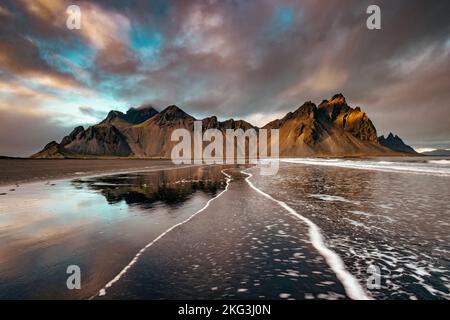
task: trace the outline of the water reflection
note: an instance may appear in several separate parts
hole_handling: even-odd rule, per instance
[[[226,185],[220,166],[210,167],[174,168],[170,170],[109,176],[57,181],[54,185],[43,182],[24,185],[3,196],[0,208],[0,298],[44,299],[88,298],[120,271],[141,248],[171,226],[184,220],[204,206],[206,202]],[[68,290],[66,286],[67,266],[72,264],[80,266],[82,274],[82,290]]]
[[[202,191],[206,193],[210,196],[214,196],[219,189],[223,189],[226,183],[220,167],[199,167],[195,168],[190,168],[152,172],[145,174],[124,174],[112,176],[106,176],[73,180],[72,184],[75,188],[80,189],[93,190],[101,194],[105,197],[109,204],[116,204],[123,201],[129,205],[138,205],[144,208],[150,208],[156,204],[161,203],[172,206],[178,206],[188,199],[191,195],[197,191]]]

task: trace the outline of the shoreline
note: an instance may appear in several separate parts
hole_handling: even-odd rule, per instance
[[[167,167],[179,166],[172,163],[171,159],[141,158],[83,158],[61,159],[8,158],[0,157],[0,187],[10,186],[14,186],[42,181],[49,181],[99,175],[121,173],[145,171]],[[364,160],[388,158],[412,159],[416,158],[425,159],[430,157],[421,155],[416,157],[412,156],[392,156],[388,157],[366,156],[355,156],[351,157],[335,156],[298,157],[298,159],[355,159]],[[287,157],[279,157],[281,162],[291,159]],[[442,158],[446,159],[449,157],[443,157],[433,156],[437,159]],[[180,166],[192,166],[195,164],[184,164]]]
[[[169,160],[155,160],[143,159],[139,160],[125,159],[120,160],[116,159],[3,159],[0,159],[0,187],[16,187],[24,184],[71,179],[81,177],[97,176],[137,172],[141,172],[170,169],[176,167],[189,167],[195,165],[175,165]]]

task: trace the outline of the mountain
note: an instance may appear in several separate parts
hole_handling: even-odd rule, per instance
[[[45,145],[43,149],[37,153],[31,156],[33,158],[46,158],[63,159],[68,157],[77,156],[64,149],[61,145],[54,141],[51,141],[51,142],[46,145]]]
[[[132,108],[125,113],[118,111],[111,111],[105,119],[98,124],[85,129],[81,127],[77,127],[58,144],[54,141],[46,145],[43,150],[31,156],[37,158],[53,158],[99,156],[141,157],[162,157],[169,158],[173,148],[178,142],[171,142],[172,132],[177,129],[185,129],[193,133],[195,118],[173,104],[158,113],[153,107]],[[409,151],[391,149],[379,143],[375,127],[365,112],[361,111],[360,107],[353,108],[348,105],[345,98],[342,94],[336,94],[329,100],[325,100],[317,106],[310,101],[306,102],[296,110],[288,113],[281,119],[274,120],[263,127],[265,129],[279,129],[280,139],[280,156],[285,157],[316,156],[358,156],[381,155],[399,155]],[[203,130],[215,128],[220,130],[224,135],[227,129],[240,129],[247,130],[252,128],[257,131],[260,129],[245,121],[231,119],[219,122],[216,116],[201,119]]]
[[[98,124],[85,129],[81,126],[77,127],[67,136],[63,138],[59,144],[53,141],[44,147],[45,148],[31,157],[36,158],[54,158],[96,156],[143,157],[170,157],[172,149],[179,142],[171,140],[172,132],[177,129],[184,129],[193,132],[196,119],[173,104],[160,112],[153,109],[130,109],[125,114],[119,111],[111,111],[105,119]],[[216,116],[202,119],[202,130],[213,128],[220,129],[224,134],[226,129],[241,129],[257,128],[242,120],[230,119],[222,122],[218,121]]]
[[[115,119],[122,119],[129,123],[134,124],[138,124],[143,122],[152,117],[158,113],[153,107],[149,106],[144,106],[139,108],[130,108],[125,114],[119,111],[110,111],[106,118],[103,122],[107,123],[112,121]]]
[[[383,135],[378,138],[379,143],[384,146],[394,151],[411,154],[418,154],[413,148],[403,142],[403,141],[398,135],[394,135],[390,132],[386,139]]]
[[[442,149],[438,149],[436,150],[424,152],[420,153],[423,155],[430,156],[450,156],[450,150]]]
[[[329,100],[324,100],[317,106],[310,101],[306,102],[294,112],[289,112],[284,118],[275,120],[264,126],[265,129],[279,129],[280,139],[280,155],[286,157],[323,156],[349,156],[372,155],[388,155],[396,153],[379,144],[375,127],[369,118],[359,107],[353,108],[348,105],[345,98],[342,94],[336,94]]]

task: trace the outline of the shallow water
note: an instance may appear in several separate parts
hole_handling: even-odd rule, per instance
[[[254,182],[257,186],[310,219],[321,228],[326,244],[341,256],[350,272],[357,277],[360,283],[365,285],[372,274],[368,268],[373,265],[381,269],[381,288],[368,290],[373,297],[380,299],[392,298],[411,299],[450,299],[450,174],[450,162],[446,159],[423,158],[415,159],[392,159],[388,161],[337,159],[291,159],[282,164],[277,176],[261,177],[255,175]]]
[[[185,219],[201,208],[205,203],[225,186],[224,177],[218,168],[200,168],[166,170],[157,172],[127,174],[70,180],[63,180],[52,183],[35,183],[13,188],[0,188],[0,193],[6,193],[0,197],[0,298],[88,298],[123,268],[141,247],[171,226]],[[77,265],[81,268],[82,278],[82,290],[68,290],[66,286],[66,268],[70,265]]]
[[[276,176],[260,176],[258,168],[227,168],[228,181],[219,166],[164,170],[157,172],[122,174],[0,188],[0,251],[0,298],[86,298],[127,299],[138,298],[161,299],[342,299],[359,290],[376,299],[450,299],[450,217],[448,159],[422,158],[392,159],[289,159],[281,163]],[[70,265],[79,265],[82,273],[82,290],[68,290],[66,286],[66,268]],[[373,267],[381,269],[380,288],[367,287]],[[338,264],[343,262],[346,270],[336,272]],[[110,288],[104,286],[114,278],[118,279]],[[124,268],[134,259],[135,263],[123,273]],[[319,228],[314,232],[305,220]],[[239,171],[244,170],[254,176],[249,177]],[[103,287],[105,296],[97,295]],[[318,243],[317,235],[322,237],[323,243]]]

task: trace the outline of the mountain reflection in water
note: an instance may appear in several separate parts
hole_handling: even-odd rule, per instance
[[[47,299],[88,298],[121,270],[142,247],[172,226],[183,221],[199,210],[226,185],[221,166],[196,167],[176,168],[160,171],[133,173],[125,173],[107,176],[87,177],[74,180],[61,180],[50,183],[40,182],[20,186],[13,192],[6,188],[0,188],[0,192],[5,192],[0,205],[0,299]],[[66,286],[68,265],[77,265],[81,268],[82,286],[80,290],[68,290]]]
[[[150,208],[159,203],[172,206],[179,206],[198,190],[206,193],[211,197],[215,195],[219,189],[223,189],[226,185],[225,180],[220,167],[196,167],[194,168],[189,168],[151,172],[144,174],[140,173],[134,174],[124,174],[73,180],[72,183],[75,188],[93,190],[101,194],[105,197],[109,204],[114,204],[124,201],[129,205],[138,205],[144,208]]]

